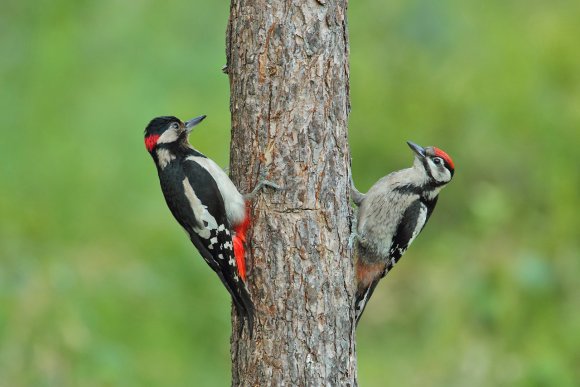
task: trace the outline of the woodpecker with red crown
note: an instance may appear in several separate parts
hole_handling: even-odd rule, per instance
[[[254,306],[246,285],[246,272],[244,244],[250,223],[245,199],[251,199],[259,189],[266,185],[278,188],[275,184],[265,181],[259,183],[252,193],[244,196],[240,193],[224,171],[213,161],[192,147],[189,142],[189,135],[194,127],[207,116],[203,115],[184,122],[173,116],[154,117],[145,129],[145,145],[156,165],[162,191],[169,209],[177,221],[185,230],[193,244],[210,267],[216,272],[233,299],[238,315],[247,321],[250,336],[252,332],[254,313]]]
[[[374,184],[366,194],[360,193],[353,185],[351,190],[353,201],[359,208],[356,231],[355,263],[357,286],[355,306],[357,324],[360,319],[368,301],[380,280],[391,270],[424,227],[432,213],[437,202],[439,193],[451,180],[454,174],[454,162],[444,151],[435,147],[422,147],[409,141],[408,144],[415,154],[413,167],[391,173]]]

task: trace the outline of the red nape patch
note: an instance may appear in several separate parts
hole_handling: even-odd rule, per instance
[[[454,165],[453,161],[449,155],[441,149],[434,147],[433,150],[434,148],[435,155],[440,157],[444,159],[447,164],[454,170]]]
[[[234,226],[235,234],[233,238],[234,249],[234,253],[238,270],[238,273],[245,283],[246,277],[245,250],[246,234],[250,227],[250,221],[249,208],[246,202],[246,216],[243,222],[239,224]]]
[[[145,145],[148,151],[151,152],[155,147],[160,135],[150,135],[145,138]]]

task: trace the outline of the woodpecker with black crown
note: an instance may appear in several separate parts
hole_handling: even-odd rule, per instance
[[[240,193],[224,171],[213,161],[192,147],[189,142],[189,135],[194,127],[207,117],[203,115],[184,122],[173,116],[165,116],[154,118],[145,129],[145,145],[156,165],[162,191],[169,209],[177,221],[185,230],[193,244],[207,263],[216,273],[230,294],[240,317],[248,322],[249,335],[252,335],[254,312],[254,306],[246,285],[245,241],[250,222],[245,199],[250,199],[265,185],[278,188],[275,184],[265,181],[260,182],[253,192],[245,196]]]
[[[415,154],[413,166],[387,175],[374,184],[366,194],[362,194],[352,185],[351,193],[354,203],[359,207],[356,230],[353,236],[356,240],[355,249],[355,263],[357,286],[355,306],[357,324],[360,319],[369,299],[380,280],[391,270],[424,227],[433,212],[440,192],[452,179],[455,168],[452,160],[447,153],[436,147],[422,147],[409,141],[408,144]]]

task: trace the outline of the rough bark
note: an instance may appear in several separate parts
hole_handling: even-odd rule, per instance
[[[237,318],[233,313],[232,354],[232,386],[297,386],[356,385],[356,363],[353,309],[354,275],[349,244],[351,209],[349,202],[350,157],[347,139],[347,121],[349,109],[349,78],[346,0],[312,0],[296,2],[277,0],[232,0],[227,36],[227,63],[231,92],[232,139],[230,168],[233,180],[243,192],[249,192],[262,176],[285,187],[280,191],[264,190],[252,204],[252,229],[248,242],[249,287],[256,307],[256,320],[253,338],[249,338],[245,329],[240,337]]]

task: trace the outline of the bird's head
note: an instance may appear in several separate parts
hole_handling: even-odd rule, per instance
[[[410,141],[406,142],[416,155],[415,160],[414,167],[424,172],[429,183],[438,186],[442,186],[450,182],[454,174],[454,165],[453,161],[449,155],[441,149],[434,147],[422,147]]]
[[[193,128],[207,116],[203,115],[184,122],[173,116],[165,116],[157,117],[150,121],[145,130],[145,146],[149,152],[153,152],[158,145],[183,142],[187,142],[187,139]]]

